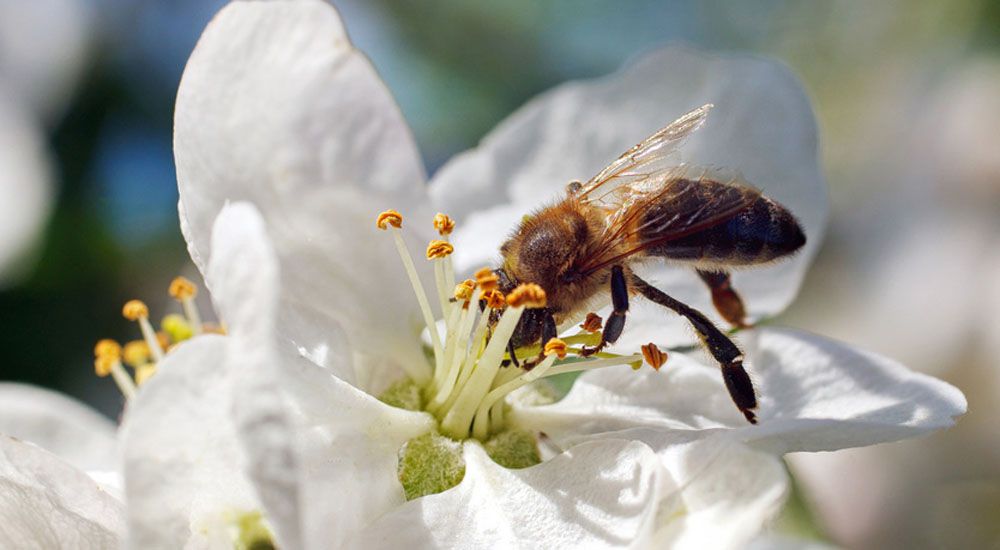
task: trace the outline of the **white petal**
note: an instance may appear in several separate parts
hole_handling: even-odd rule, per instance
[[[261,510],[250,484],[242,472],[243,459],[230,413],[230,389],[226,373],[226,337],[205,335],[183,343],[160,364],[156,376],[141,387],[136,397],[127,408],[122,427],[126,500],[128,501],[129,543],[132,548],[180,548],[187,544],[205,546],[218,539],[228,515]]]
[[[477,443],[466,443],[464,453],[466,469],[464,480],[452,490],[411,501],[375,522],[352,544],[357,547],[464,548],[608,548],[641,547],[655,528],[658,505],[669,485],[668,476],[654,453],[640,443],[611,440],[580,445],[538,466],[520,470],[509,470],[494,463]]]
[[[394,206],[413,216],[408,232],[430,226],[421,161],[400,112],[366,58],[351,46],[336,12],[326,1],[301,0],[293,2],[234,2],[224,7],[207,27],[187,65],[178,93],[175,124],[175,146],[182,226],[192,257],[203,271],[210,251],[209,233],[215,217],[227,201],[251,201],[261,212],[281,262],[282,291],[279,328],[296,346],[316,357],[332,350],[344,354],[344,333],[354,351],[392,356],[397,361],[422,360],[416,338],[419,315],[390,238],[373,227],[378,212]]]
[[[22,106],[3,94],[0,89],[0,183],[0,285],[18,276],[19,262],[23,262],[48,217],[52,200],[52,174],[40,129],[32,116],[24,111]]]
[[[829,450],[868,445],[912,437],[951,426],[955,417],[965,412],[967,402],[959,390],[937,379],[911,371],[889,359],[804,332],[768,328],[743,333],[748,363],[759,396],[759,426],[750,426],[741,418],[725,389],[718,369],[675,352],[662,370],[633,372],[627,366],[604,369],[581,376],[565,399],[551,406],[517,407],[511,414],[519,424],[543,431],[563,447],[595,436],[639,439],[656,449],[721,433],[776,453]]]
[[[714,438],[689,445],[678,445],[661,454],[678,489],[663,505],[660,511],[660,518],[666,518],[657,534],[656,546],[661,548],[690,549],[712,548],[716,549],[743,548],[781,508],[788,491],[788,477],[780,459],[769,454],[752,450],[742,444],[719,438]]]
[[[484,230],[479,216],[489,217],[489,232],[477,239],[477,247],[456,246],[456,263],[466,270],[492,260],[502,240],[525,212],[560,197],[567,182],[576,179],[585,181],[632,145],[688,111],[706,103],[716,104],[704,125],[681,150],[684,161],[739,170],[752,183],[789,208],[801,220],[809,240],[804,250],[793,259],[755,270],[736,272],[733,284],[743,293],[751,317],[768,316],[783,310],[796,294],[805,270],[820,243],[827,210],[825,184],[818,167],[816,126],[809,102],[796,78],[782,65],[761,58],[704,55],[678,46],[650,53],[622,71],[601,79],[565,84],[535,99],[501,124],[477,148],[455,158],[434,176],[431,192],[437,207],[459,219],[455,242],[465,242],[465,232]],[[712,310],[707,291],[691,272],[661,266],[646,273],[652,282],[686,302],[707,312]],[[630,325],[636,326],[655,319],[662,328],[665,315],[653,311],[630,313]],[[662,338],[679,334],[663,331]],[[681,323],[671,316],[673,326]]]
[[[238,397],[233,406],[240,441],[248,458],[249,474],[283,545],[294,547],[330,547],[404,500],[396,472],[399,451],[405,442],[434,428],[430,416],[392,408],[331,375],[329,371],[293,353],[280,353],[274,348],[273,325],[280,284],[275,253],[271,247],[259,212],[249,203],[236,203],[224,208],[215,225],[208,275],[217,282],[214,295],[229,326],[227,362],[240,375],[235,384]],[[334,353],[327,362],[337,372],[346,370],[337,366],[350,360]]]
[[[114,470],[117,466],[115,424],[101,414],[82,403],[59,393],[26,384],[0,383],[0,433],[31,442],[55,454],[81,470]]]
[[[868,445],[918,436],[954,425],[955,418],[967,412],[967,402],[961,391],[941,380],[912,371],[890,359],[805,332],[782,329],[763,329],[756,345],[748,345],[748,354],[755,363],[756,383],[761,392],[760,409],[761,425],[749,431],[746,436],[755,446],[779,452],[820,451]]]
[[[297,548],[302,547],[302,530],[299,506],[299,470],[292,415],[278,382],[281,376],[274,331],[280,287],[277,257],[266,234],[263,220],[255,207],[248,203],[236,203],[225,206],[214,225],[211,256],[208,271],[213,283],[213,295],[228,326],[227,368],[234,374],[233,389],[236,397],[232,403],[238,438],[247,459],[247,472],[268,512],[268,516],[283,547]]]
[[[124,510],[122,503],[106,493],[84,473],[39,447],[5,436],[0,436],[0,548],[57,548],[102,549],[118,547],[125,531]]]
[[[303,360],[298,364],[296,373],[287,377],[284,384],[291,386],[289,394],[300,413],[299,437],[300,467],[305,474],[301,481],[300,493],[304,507],[305,548],[338,548],[366,525],[404,503],[404,492],[397,475],[398,454],[405,442],[433,430],[435,425],[430,415],[390,407],[333,376],[327,371]]]

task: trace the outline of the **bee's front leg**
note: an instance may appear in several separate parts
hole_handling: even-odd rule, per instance
[[[732,287],[730,275],[727,271],[705,271],[698,269],[697,273],[710,289],[713,303],[716,309],[724,319],[734,327],[745,328],[750,327],[746,320],[746,315],[743,302],[736,290]]]
[[[601,342],[593,348],[583,348],[581,355],[590,356],[602,351],[608,344],[613,344],[620,336],[624,328],[627,312],[629,307],[628,298],[628,285],[621,265],[612,266],[610,284],[613,310],[604,327],[602,334]]]

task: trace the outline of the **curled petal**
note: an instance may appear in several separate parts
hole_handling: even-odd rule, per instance
[[[174,141],[180,199],[181,224],[192,257],[204,274],[210,252],[210,231],[215,218],[227,201],[250,201],[261,213],[280,262],[282,281],[279,313],[281,333],[287,342],[321,363],[332,353],[372,354],[382,361],[411,361],[419,357],[419,315],[391,241],[370,225],[380,210],[404,204],[407,214],[427,221],[411,228],[415,243],[428,240],[433,212],[426,206],[423,167],[401,114],[367,59],[351,45],[335,9],[323,0],[302,0],[293,2],[233,2],[224,7],[205,30],[185,69],[177,98]],[[356,372],[339,372],[347,380],[356,381]],[[210,288],[217,283],[207,276]]]
[[[161,362],[156,376],[144,385],[127,408],[122,427],[125,492],[128,508],[129,544],[135,548],[180,548],[189,545],[206,545],[227,535],[231,519],[237,514],[259,512],[261,508],[250,482],[243,473],[244,459],[231,416],[231,386],[226,371],[226,336],[204,335],[183,343]]]

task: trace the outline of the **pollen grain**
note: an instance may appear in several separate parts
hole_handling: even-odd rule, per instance
[[[646,362],[656,370],[659,370],[667,360],[667,353],[662,351],[653,343],[652,343],[641,346],[642,354]]]

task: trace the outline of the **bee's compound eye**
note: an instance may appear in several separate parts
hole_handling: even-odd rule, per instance
[[[566,191],[569,196],[572,196],[576,194],[581,190],[583,186],[582,182],[576,180],[572,180],[574,181],[569,182],[566,187]]]

